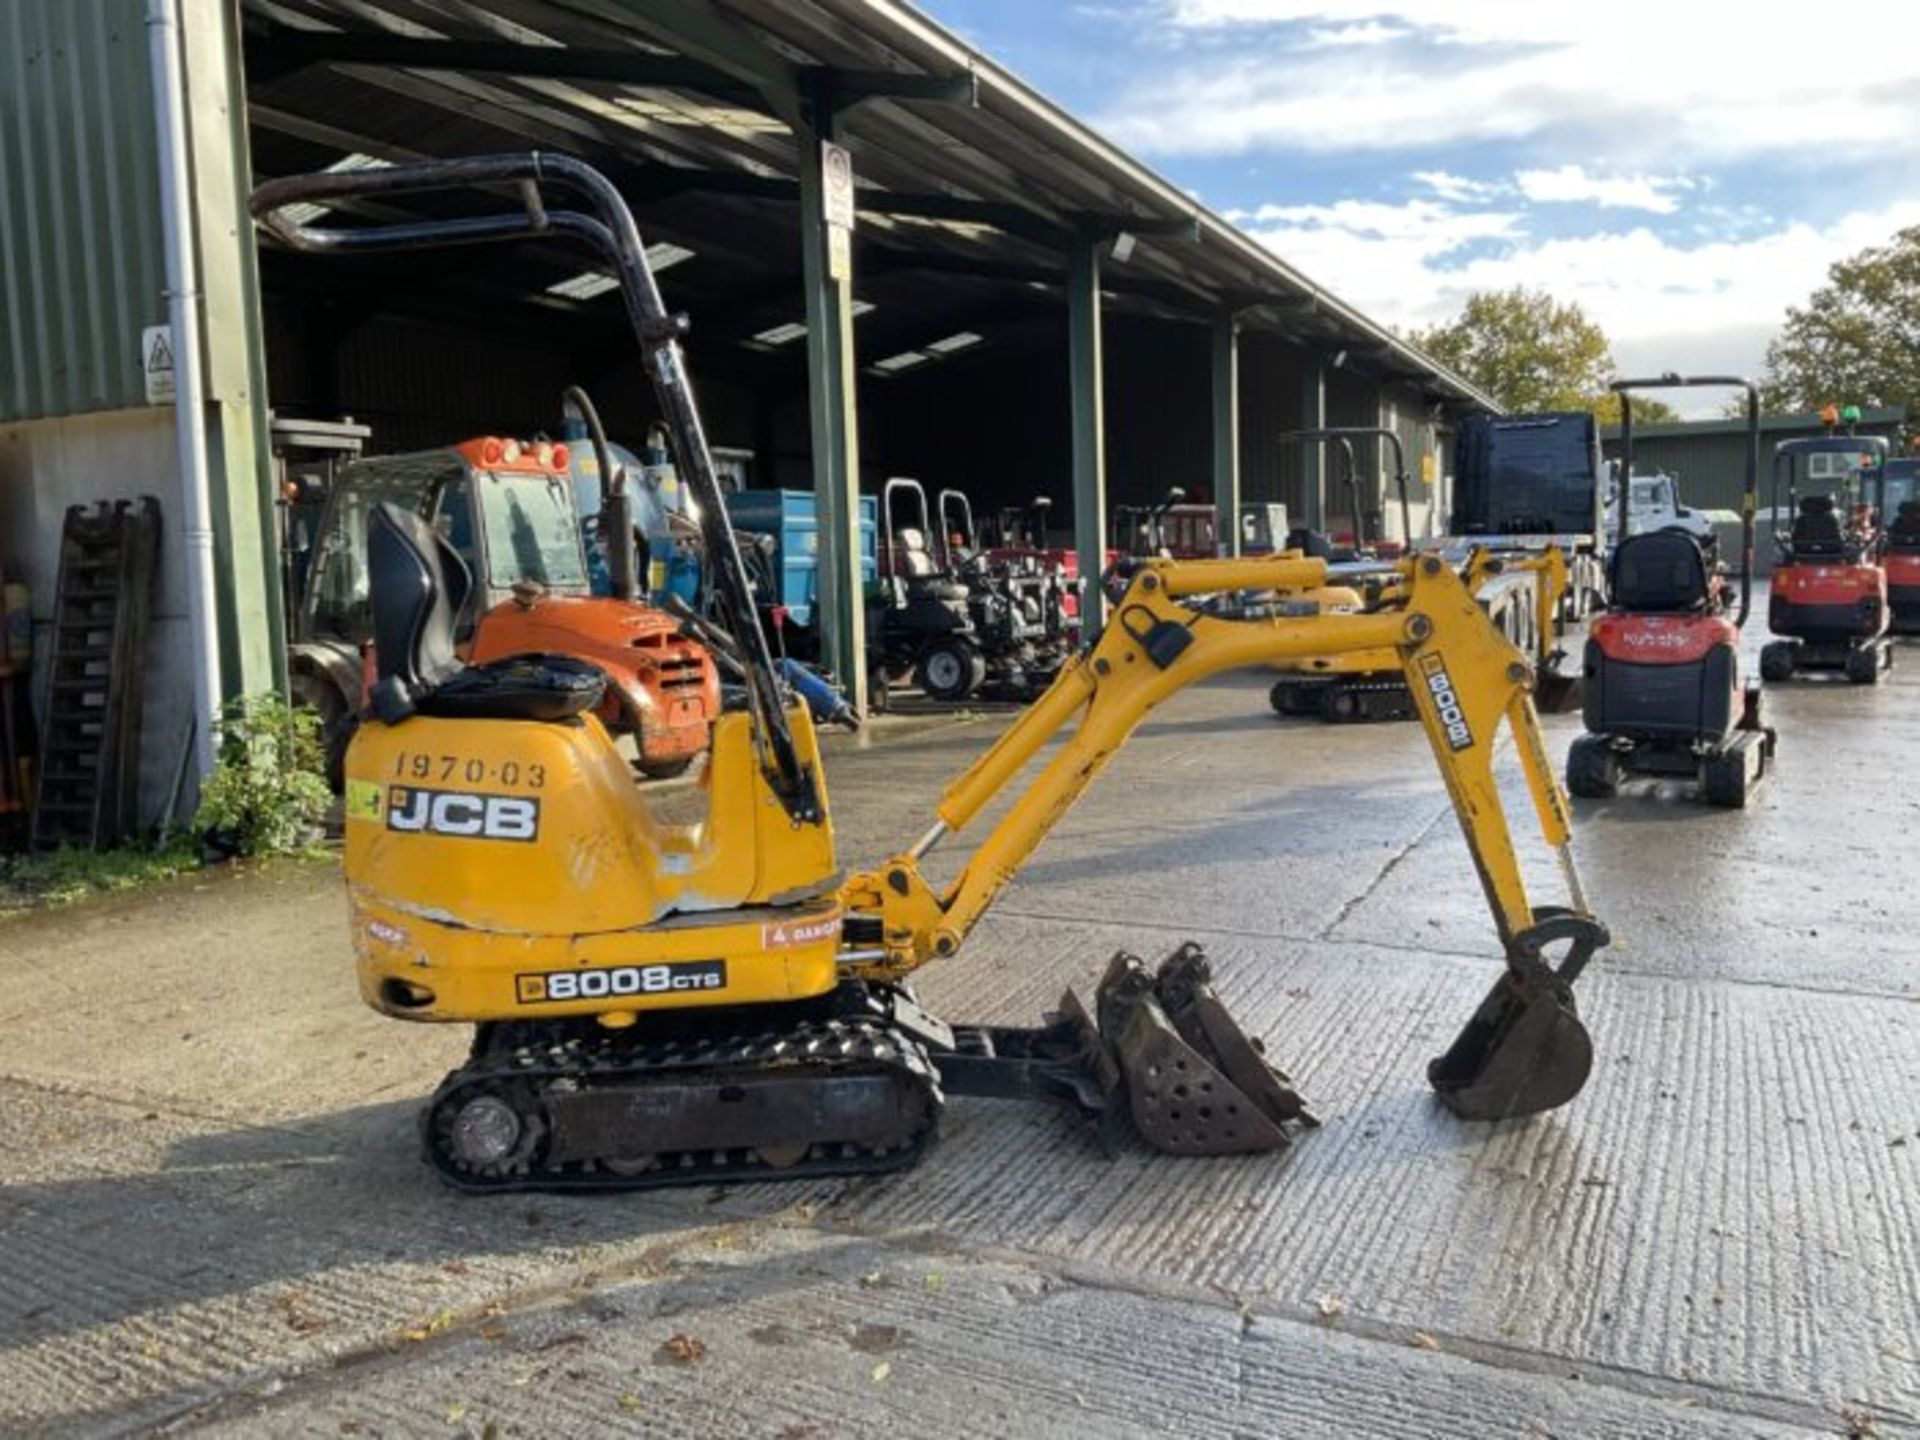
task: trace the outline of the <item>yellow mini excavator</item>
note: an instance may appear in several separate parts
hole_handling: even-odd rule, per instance
[[[1495,551],[1480,545],[1470,546],[1459,569],[1466,586],[1533,664],[1535,709],[1557,714],[1579,707],[1582,676],[1566,671],[1567,655],[1557,644],[1560,610],[1571,578],[1563,550],[1551,543],[1536,549]],[[1335,722],[1411,720],[1418,715],[1396,652],[1390,648],[1371,652],[1351,651],[1282,663],[1268,697],[1275,713],[1287,717],[1309,716]],[[1342,462],[1335,475],[1349,496],[1352,531],[1357,538],[1365,530],[1353,441],[1369,440],[1390,452],[1406,547],[1441,554],[1445,545],[1415,546],[1404,449],[1397,431],[1381,426],[1336,426],[1286,432],[1277,438],[1282,445],[1329,445]],[[1354,599],[1342,608],[1368,609],[1399,604],[1399,568],[1358,557],[1333,563],[1330,596],[1351,595]]]
[[[422,1122],[427,1157],[448,1181],[475,1191],[620,1188],[880,1171],[910,1164],[931,1142],[945,1098],[957,1094],[1063,1100],[1116,1142],[1131,1130],[1162,1151],[1205,1155],[1278,1149],[1310,1117],[1298,1093],[1221,1006],[1199,947],[1183,946],[1156,968],[1117,954],[1089,1007],[1069,994],[1049,1022],[1030,1028],[952,1025],[916,1005],[907,980],[928,961],[954,955],[986,908],[1153,706],[1190,683],[1229,669],[1365,650],[1397,655],[1474,858],[1508,959],[1501,977],[1427,1076],[1446,1106],[1469,1120],[1524,1115],[1564,1104],[1583,1087],[1593,1058],[1571,984],[1608,935],[1586,909],[1570,857],[1567,807],[1536,725],[1525,657],[1490,624],[1459,577],[1436,556],[1399,562],[1395,603],[1362,614],[1222,599],[1323,588],[1327,563],[1298,556],[1134,563],[1110,625],[949,790],[920,841],[875,870],[846,877],[836,863],[823,767],[807,710],[786,693],[769,658],[682,359],[683,320],[665,311],[631,213],[603,175],[568,157],[532,153],[271,180],[252,199],[261,226],[293,248],[349,254],[491,240],[576,241],[619,277],[652,386],[698,506],[718,613],[739,658],[746,700],[715,723],[699,824],[663,824],[592,713],[602,681],[580,662],[543,655],[469,666],[455,658],[450,633],[467,579],[457,556],[423,520],[393,506],[375,510],[368,537],[378,674],[346,762],[346,872],[360,985],[368,1004],[399,1019],[475,1024],[471,1055],[432,1096]],[[1569,908],[1534,906],[1525,891],[1492,766],[1503,720],[1570,892]],[[316,228],[291,208],[473,187],[520,197],[505,213]],[[1032,760],[1037,770],[948,886],[930,884],[920,862],[1012,785]]]

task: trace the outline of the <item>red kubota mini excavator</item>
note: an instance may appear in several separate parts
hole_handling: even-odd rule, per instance
[[[1779,637],[1762,648],[1759,671],[1766,682],[1782,682],[1808,672],[1842,673],[1851,684],[1874,684],[1893,661],[1889,640],[1888,575],[1878,562],[1887,440],[1851,433],[1860,412],[1850,405],[1841,413],[1829,405],[1823,413],[1829,432],[1823,436],[1783,441],[1776,446],[1771,498],[1776,527],[1777,558],[1770,585],[1769,629]],[[1785,479],[1790,529],[1779,529],[1781,480]],[[1803,469],[1814,493],[1801,495],[1799,482]]]
[[[1716,805],[1741,808],[1771,764],[1775,734],[1761,724],[1759,687],[1742,687],[1736,647],[1750,606],[1759,443],[1759,402],[1755,386],[1740,378],[1667,376],[1617,381],[1610,388],[1621,397],[1621,493],[1630,493],[1633,453],[1632,390],[1690,386],[1738,386],[1746,390],[1748,457],[1744,500],[1740,590],[1736,609],[1730,605],[1722,566],[1691,533],[1675,528],[1630,534],[1627,504],[1616,507],[1620,530],[1609,563],[1609,609],[1590,625],[1584,664],[1584,717],[1588,733],[1573,741],[1567,759],[1567,787],[1575,796],[1611,797],[1624,774],[1698,779],[1704,798]]]
[[[568,657],[530,655],[479,666],[460,661],[450,640],[460,558],[420,515],[386,504],[372,513],[369,542],[379,676],[347,756],[345,870],[362,995],[399,1020],[476,1025],[471,1052],[429,1101],[421,1132],[430,1164],[451,1183],[475,1191],[620,1189],[878,1172],[910,1165],[931,1143],[948,1096],[1048,1097],[1178,1155],[1276,1151],[1310,1118],[1299,1094],[1225,1011],[1198,945],[1181,945],[1157,969],[1118,953],[1089,1008],[1066,996],[1056,1020],[1033,1028],[950,1024],[919,1006],[907,981],[920,966],[952,957],[997,895],[1157,703],[1220,672],[1347,650],[1396,652],[1491,909],[1507,963],[1452,1045],[1428,1066],[1427,1081],[1457,1116],[1496,1121],[1565,1105],[1589,1078],[1594,1053],[1571,987],[1608,932],[1587,910],[1572,860],[1567,814],[1529,697],[1527,659],[1489,621],[1457,574],[1436,556],[1397,561],[1393,601],[1368,614],[1292,613],[1229,597],[1324,587],[1322,559],[1129,560],[1113,622],[945,793],[922,838],[873,869],[846,875],[836,856],[823,760],[807,708],[788,694],[767,649],[678,341],[686,322],[666,312],[631,211],[604,175],[569,157],[534,153],[267,181],[251,202],[264,228],[298,250],[362,253],[483,240],[583,243],[620,282],[655,397],[698,510],[719,627],[730,630],[743,684],[716,724],[697,824],[660,813],[628,776],[593,709],[604,679]],[[456,187],[517,196],[519,209],[315,230],[287,207],[377,195],[384,205]],[[1531,901],[1493,763],[1508,734],[1544,838],[1559,860],[1570,909]],[[949,884],[920,868],[928,851],[979,819],[986,833]]]
[[[1891,632],[1900,635],[1920,635],[1920,458],[1904,457],[1887,461],[1882,467],[1882,490],[1883,512],[1888,521],[1882,564],[1887,577]]]

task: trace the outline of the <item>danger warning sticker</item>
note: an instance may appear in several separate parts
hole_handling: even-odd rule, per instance
[[[792,921],[778,922],[762,925],[762,949],[778,949],[800,947],[828,941],[837,941],[841,931],[843,917],[838,911],[829,916]]]

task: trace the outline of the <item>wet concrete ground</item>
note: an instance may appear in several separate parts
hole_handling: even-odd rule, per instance
[[[0,926],[0,1430],[19,1433],[600,1434],[827,1436],[877,1434],[1722,1436],[1920,1433],[1920,790],[1920,648],[1877,690],[1809,686],[1770,694],[1781,767],[1748,812],[1713,812],[1664,790],[1578,808],[1577,848],[1591,899],[1618,939],[1580,986],[1599,1055],[1594,1083],[1562,1112],[1491,1128],[1454,1121],[1431,1100],[1421,1073],[1498,973],[1497,947],[1423,738],[1410,726],[1340,729],[1272,719],[1253,675],[1189,692],[1151,720],[953,961],[926,972],[922,998],[956,1017],[1030,1022],[1070,983],[1090,986],[1118,944],[1151,956],[1191,937],[1209,945],[1224,995],[1305,1089],[1325,1123],[1284,1157],[1220,1161],[1099,1155],[1064,1118],[1039,1107],[956,1101],[935,1151],[913,1172],[876,1180],[590,1199],[465,1199],[444,1191],[415,1160],[414,1113],[465,1037],[381,1020],[353,996],[338,872],[326,864],[210,878]],[[833,799],[847,861],[871,863],[920,833],[941,786],[1004,722],[989,718],[830,752]],[[1547,721],[1557,755],[1578,726]]]

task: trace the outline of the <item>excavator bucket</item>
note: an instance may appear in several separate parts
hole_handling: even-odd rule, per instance
[[[1465,1119],[1496,1120],[1539,1113],[1568,1102],[1584,1087],[1592,1067],[1593,1049],[1590,1035],[1578,1015],[1571,983],[1593,950],[1606,942],[1605,930],[1586,918],[1557,913],[1514,941],[1507,972],[1495,984],[1445,1054],[1429,1062],[1428,1080],[1448,1109]],[[1553,939],[1573,939],[1573,947],[1557,969],[1540,955],[1540,947]]]
[[[1567,713],[1580,709],[1584,697],[1584,678],[1581,671],[1566,668],[1572,663],[1564,651],[1555,650],[1536,674],[1534,692],[1535,709],[1541,713]]]
[[[1171,1154],[1205,1156],[1273,1151],[1289,1144],[1288,1124],[1318,1125],[1286,1075],[1267,1062],[1261,1045],[1231,1018],[1213,990],[1209,965],[1200,946],[1189,943],[1177,950],[1153,974],[1140,959],[1123,951],[1115,955],[1097,993],[1094,1009],[1101,1037],[1119,1073],[1133,1127],[1153,1147]],[[1080,1010],[1071,994],[1062,1009]]]

